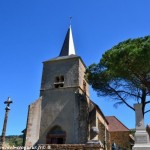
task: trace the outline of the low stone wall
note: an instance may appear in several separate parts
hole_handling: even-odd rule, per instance
[[[105,150],[98,144],[42,144],[38,145],[38,148],[43,150],[44,149],[49,150],[47,149],[54,150]]]

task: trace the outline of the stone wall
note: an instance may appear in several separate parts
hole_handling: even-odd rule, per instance
[[[104,145],[106,149],[106,150],[110,150],[110,136],[108,131],[109,130],[105,129],[104,123],[103,125],[99,120],[98,124],[98,128],[100,132],[99,133],[98,138]],[[106,140],[106,141],[105,142],[105,140]]]
[[[58,57],[58,59],[54,59],[44,62],[43,67],[42,79],[41,84],[41,91],[40,95],[43,96],[43,94],[44,90],[51,89],[55,89],[55,85],[54,85],[56,77],[64,75],[64,86],[62,86],[66,88],[68,87],[72,87],[79,86],[79,57],[68,57],[64,58]]]
[[[79,71],[78,69],[79,73],[79,84],[80,88],[84,91],[83,87],[84,83],[82,82],[85,82],[86,86],[85,85],[86,94],[89,98],[89,85],[85,79],[85,75],[86,67],[83,62],[81,58],[79,60],[79,69],[78,67]]]
[[[117,131],[119,132],[110,132],[111,143],[112,142],[114,141],[116,144],[118,148],[120,146],[122,148],[126,148],[124,149],[130,148],[130,142],[129,144],[130,139],[129,136],[129,132],[127,131],[119,131],[121,132]]]
[[[79,127],[78,128],[79,116],[79,107],[77,104],[76,96],[75,94],[76,88],[70,88],[72,87],[68,88],[60,88],[52,90],[49,90],[45,91],[45,97],[43,98],[42,105],[42,114],[40,128],[40,135],[38,143],[41,144],[46,144],[46,138],[47,134],[52,128],[56,126],[60,126],[62,130],[66,132],[66,139],[65,143],[72,144],[79,143],[78,131]]]
[[[29,106],[28,114],[27,123],[25,137],[25,146],[29,146],[29,147],[34,145],[38,140],[39,136],[40,125],[41,115],[41,103],[42,99],[41,96],[38,100],[30,105]]]
[[[49,150],[47,149],[54,150],[105,150],[98,144],[54,144],[48,145],[44,144],[42,145],[38,145],[38,148],[41,149],[46,149]]]
[[[87,142],[88,140],[89,133],[88,130],[88,114],[89,114],[88,110],[89,112],[88,107],[87,100],[85,95],[81,95],[83,96],[79,99],[79,136],[80,144],[83,144]]]
[[[93,139],[95,136],[92,131],[91,129],[92,127],[96,127],[96,109],[93,109],[90,113],[90,121],[89,119],[90,125],[90,139]]]

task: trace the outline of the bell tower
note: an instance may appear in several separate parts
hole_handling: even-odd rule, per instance
[[[45,144],[77,144],[86,143],[88,139],[88,114],[89,94],[88,83],[84,80],[84,75],[86,67],[84,63],[80,57],[76,55],[71,26],[69,26],[62,48],[58,57],[43,62],[43,69],[41,85],[40,94],[40,98],[34,103],[29,106],[29,111],[27,125],[27,135],[31,135],[26,137],[28,141],[26,145]],[[38,135],[35,137],[32,136],[30,132],[32,130]],[[37,117],[35,111],[34,111],[35,107],[39,117]]]

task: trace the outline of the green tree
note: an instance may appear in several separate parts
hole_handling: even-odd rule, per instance
[[[146,105],[150,104],[150,100],[148,99],[150,95],[150,36],[146,36],[142,38],[130,39],[120,43],[104,53],[98,64],[93,64],[91,65],[87,68],[85,77],[94,90],[97,92],[98,96],[108,96],[115,100],[115,106],[117,106],[121,104],[125,104],[134,111],[133,103],[142,103],[143,105],[143,115],[148,112],[150,111],[150,110],[146,109]]]
[[[10,146],[14,146],[12,145],[17,146],[22,146],[23,140],[23,135],[8,135],[10,136],[6,136],[6,144],[7,142]]]

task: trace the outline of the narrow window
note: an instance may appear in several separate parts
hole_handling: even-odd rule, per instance
[[[55,88],[59,88],[59,76],[57,76],[56,78],[55,76],[55,80],[54,84]]]
[[[60,76],[60,81],[63,82],[64,82],[64,76]]]
[[[64,85],[64,76],[60,76],[60,87],[63,87]]]
[[[86,94],[86,83],[87,82],[83,81],[83,90]]]
[[[58,75],[55,79],[55,82],[59,82],[59,78]]]

